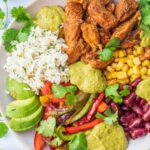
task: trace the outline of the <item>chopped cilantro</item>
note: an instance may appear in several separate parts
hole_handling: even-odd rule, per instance
[[[75,94],[76,90],[77,90],[76,86],[71,85],[69,86],[63,87],[62,85],[58,85],[54,84],[52,86],[52,92],[54,95],[55,96],[58,98],[64,98],[66,95],[67,101],[66,99],[66,104],[73,104],[77,102],[77,100],[78,100],[76,95]]]
[[[111,60],[112,56],[113,58],[113,54],[112,50],[108,49],[110,48],[104,48],[106,49],[102,49],[104,50],[100,52],[100,59],[103,61],[107,61]]]
[[[0,122],[0,138],[4,137],[7,133],[8,132],[8,128],[4,122]]]
[[[3,29],[5,24],[4,23],[5,14],[0,7],[0,29]]]
[[[120,44],[120,40],[118,38],[114,37],[107,43],[108,44],[104,47],[109,48],[117,48]]]
[[[130,92],[127,85],[124,86],[122,91],[118,92],[119,86],[119,84],[113,84],[109,86],[105,89],[105,90],[106,97],[108,97],[114,101],[114,102],[118,103],[122,103],[123,99],[123,97],[128,95]]]
[[[16,18],[14,19],[18,22],[25,22],[32,21],[32,17],[23,6],[18,6],[20,7],[15,7],[11,10],[11,14],[13,18]]]
[[[46,120],[44,120],[40,122],[40,126],[36,129],[38,133],[43,135],[45,137],[53,136],[55,130],[56,124],[56,119],[54,117],[50,117]]]
[[[88,150],[86,137],[84,133],[79,133],[75,135],[72,141],[69,142],[69,150]]]
[[[52,146],[57,147],[63,144],[61,143],[63,142],[58,136],[56,137],[51,141],[47,144],[50,144]]]

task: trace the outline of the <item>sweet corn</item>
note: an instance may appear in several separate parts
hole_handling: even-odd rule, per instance
[[[147,70],[147,75],[150,75],[150,69]]]
[[[130,59],[128,59],[127,64],[131,67],[135,66],[134,65],[132,60]]]
[[[120,62],[125,63],[127,62],[127,58],[125,57],[121,58],[120,57]]]
[[[144,75],[141,76],[142,79],[145,79],[150,76]]]
[[[122,71],[127,72],[129,69],[129,67],[126,63],[122,69]]]
[[[118,58],[119,54],[118,51],[115,51],[113,54],[114,57],[117,58]]]
[[[140,73],[142,76],[146,74],[147,74],[147,70],[149,70],[145,67],[142,67],[140,71]]]
[[[145,60],[142,62],[142,66],[145,67],[147,66],[148,68],[150,64],[149,60]]]
[[[132,82],[141,76],[139,75],[141,74],[135,74],[131,76],[131,82]]]
[[[117,63],[113,63],[112,66],[115,70],[115,67],[116,69]]]
[[[120,58],[127,56],[126,55],[125,51],[121,50],[119,50],[119,53],[118,51],[119,55]]]
[[[139,47],[135,48],[137,52],[138,55],[140,55],[144,53],[144,49],[143,48],[138,46]]]
[[[112,78],[117,78],[117,73],[119,72],[113,72],[112,74]]]
[[[134,73],[133,68],[130,68],[127,73],[128,76],[132,76]]]
[[[117,79],[117,83],[124,84],[126,84],[126,80],[122,79],[121,81],[121,79]]]
[[[122,71],[121,71],[117,73],[117,78],[119,79],[123,79],[127,78],[127,73]]]
[[[120,61],[117,65],[116,68],[117,71],[121,70],[124,66],[124,63]]]
[[[138,56],[137,51],[134,50],[133,53],[134,56]]]
[[[112,74],[110,73],[108,73],[106,77],[108,80],[112,79]]]
[[[112,72],[116,71],[115,70],[112,66],[108,66],[107,69],[107,71]]]
[[[116,83],[118,81],[115,79],[111,79],[113,80],[108,80],[107,83],[108,85]]]
[[[138,57],[134,57],[136,58],[133,58],[133,63],[137,66],[141,64],[141,62],[139,58]]]
[[[120,61],[119,57],[118,59],[117,57],[115,60],[116,63]]]
[[[140,76],[140,70],[138,66],[133,66],[133,70],[134,74],[139,74]]]
[[[128,55],[127,58],[132,59],[134,58],[134,55]]]

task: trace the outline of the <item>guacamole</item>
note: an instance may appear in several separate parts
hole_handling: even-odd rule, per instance
[[[104,124],[106,123],[102,123],[96,126],[89,132],[87,136],[88,148],[90,150],[126,150],[127,148],[127,140],[123,129],[119,124],[109,125]]]
[[[146,100],[147,100],[147,101],[150,105],[150,77],[149,77],[145,79],[139,83],[136,89],[136,94],[140,97]]]
[[[86,93],[99,93],[103,91],[104,91],[104,90],[106,86],[106,82],[105,78],[102,73],[101,70],[100,70],[93,68],[92,67],[90,64],[85,64],[84,62],[80,61],[70,65],[69,67],[69,71],[70,79],[71,83],[75,85],[82,91]]]
[[[41,8],[39,12],[37,14],[35,18],[35,23],[41,27],[52,31],[56,31],[59,30],[60,25],[64,22],[65,18],[65,13],[63,9],[64,8],[59,7],[61,6],[53,5],[55,6],[45,7]]]

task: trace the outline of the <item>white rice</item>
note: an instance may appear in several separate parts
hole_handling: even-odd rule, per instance
[[[66,46],[65,41],[61,38],[58,39],[58,36],[56,32],[55,33],[50,31],[48,31],[39,27],[37,27],[32,29],[31,33],[27,41],[25,42],[18,43],[15,41],[12,43],[16,45],[16,47],[13,52],[8,54],[8,56],[6,64],[4,67],[5,69],[8,73],[10,78],[15,79],[18,81],[23,82],[29,85],[32,89],[34,91],[38,94],[39,90],[43,87],[43,83],[46,81],[50,81],[54,83],[58,84],[61,82],[66,82],[69,80],[68,71],[67,61],[68,57],[67,54],[61,51],[61,48]]]

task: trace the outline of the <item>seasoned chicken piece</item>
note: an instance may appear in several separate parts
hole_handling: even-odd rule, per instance
[[[109,41],[111,37],[111,33],[110,32],[103,29],[100,29],[99,31],[101,42],[103,45],[106,45]]]
[[[122,22],[131,17],[136,11],[138,7],[138,2],[134,0],[120,0],[116,7],[115,11],[115,15],[120,23],[121,22]]]
[[[70,2],[69,4],[68,2],[65,10],[67,18],[66,22],[64,24],[64,34],[65,40],[67,44],[68,48],[64,49],[64,50],[69,56],[69,58],[68,63],[72,63],[78,60],[81,55],[86,51],[87,45],[84,40],[80,37],[81,35],[81,25],[82,21],[83,13],[82,5],[78,3]]]
[[[108,3],[108,5],[106,7],[107,10],[113,13],[114,13],[116,5],[112,2]]]
[[[92,50],[96,51],[98,47],[100,42],[100,38],[98,30],[96,26],[92,24],[86,23],[84,23],[81,25],[82,35],[84,39],[92,48]]]
[[[113,33],[112,37],[116,37],[120,39],[121,41],[124,40],[129,33],[130,31],[131,33],[131,31],[136,24],[138,20],[139,16],[140,18],[140,13],[141,12],[137,11],[134,16],[130,19],[123,23],[115,29],[114,33]]]
[[[98,57],[98,53],[96,52],[91,51],[89,52],[88,52],[81,57],[81,58],[85,63],[89,63],[93,68],[102,69],[106,68],[107,66],[111,64],[114,60],[115,59],[109,60],[111,61],[105,62],[101,61]]]
[[[125,49],[133,47],[135,45],[139,44],[140,42],[140,32],[142,32],[138,29],[137,29],[133,31],[129,33],[129,34],[125,40],[121,43],[121,48]]]
[[[105,8],[105,4],[104,6],[103,1],[99,0],[92,0],[89,5],[88,8],[89,16],[93,18],[95,22],[106,30],[110,30],[111,29],[117,25],[117,20],[113,14]]]
[[[86,9],[88,4],[88,0],[68,0],[68,2],[73,2],[78,3],[83,5],[81,6],[85,9],[84,10]]]

